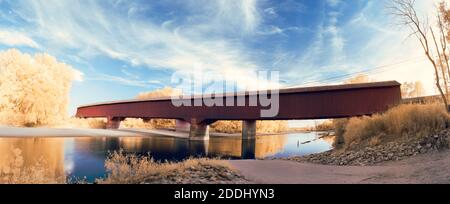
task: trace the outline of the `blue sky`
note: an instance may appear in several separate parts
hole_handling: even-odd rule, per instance
[[[406,39],[409,31],[396,25],[386,9],[388,0],[241,0],[146,0],[127,1],[123,0],[72,1],[58,0],[0,0],[0,49],[16,48],[28,53],[47,52],[83,73],[82,79],[74,83],[71,94],[70,114],[74,114],[75,107],[83,104],[104,101],[133,98],[139,93],[169,86],[171,77],[175,71],[190,70],[199,64],[210,70],[225,70],[235,74],[233,79],[239,82],[253,80],[253,76],[246,75],[244,71],[263,70],[280,70],[281,85],[285,87],[338,83],[355,73],[370,70],[369,74],[374,80],[423,81],[428,93],[434,92],[432,71],[414,39]],[[417,8],[423,14],[434,11],[434,1],[418,0]],[[377,67],[391,65],[381,71]]]

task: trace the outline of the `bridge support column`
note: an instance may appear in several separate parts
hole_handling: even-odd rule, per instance
[[[242,123],[242,138],[243,140],[250,139],[255,139],[256,137],[256,120],[244,120]]]
[[[190,126],[191,126],[189,122],[182,120],[178,120],[177,118],[176,122],[176,126],[175,128],[176,132],[189,132],[190,130]]]
[[[192,119],[190,124],[189,139],[192,140],[196,140],[200,141],[209,140],[209,124],[205,122],[200,122],[196,119]]]
[[[256,159],[256,138],[252,139],[243,139],[241,145],[241,159]]]
[[[242,133],[241,154],[241,158],[244,159],[255,159],[256,157],[255,153],[256,147],[256,120],[245,120],[243,121],[242,122]]]
[[[109,117],[107,118],[106,129],[119,129],[121,121],[125,119],[124,118],[116,117]]]

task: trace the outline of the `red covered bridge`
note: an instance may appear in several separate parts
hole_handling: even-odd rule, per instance
[[[177,130],[185,129],[189,131],[191,140],[203,140],[209,138],[208,125],[218,120],[243,120],[243,138],[251,138],[255,136],[256,120],[293,120],[338,118],[367,115],[385,111],[401,102],[400,84],[395,81],[355,84],[283,89],[279,90],[279,110],[277,115],[273,117],[261,117],[261,110],[267,110],[268,106],[263,106],[259,103],[254,106],[249,105],[251,98],[262,96],[258,93],[246,93],[212,95],[216,99],[221,100],[225,105],[227,100],[236,100],[240,97],[245,99],[245,106],[208,106],[204,105],[198,106],[174,106],[171,98],[160,98],[144,100],[132,100],[107,102],[82,106],[78,108],[76,116],[81,118],[104,117],[108,119],[108,128],[118,128],[121,121],[127,118],[141,118],[145,120],[156,119],[177,119]],[[193,101],[202,96],[195,96],[188,100]]]

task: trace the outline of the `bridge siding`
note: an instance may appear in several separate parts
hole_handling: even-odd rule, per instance
[[[279,120],[312,119],[339,118],[355,116],[368,115],[385,111],[390,107],[399,104],[401,101],[400,84],[394,83],[389,86],[371,86],[355,88],[336,89],[315,91],[290,92],[280,93],[280,107],[278,116],[271,118],[264,118],[260,117],[260,110],[264,108],[260,106],[254,107],[247,106],[241,107],[208,107],[204,106],[198,107],[176,107],[172,105],[170,100],[164,100],[142,101],[88,106],[78,108],[77,113],[77,117],[107,117],[130,118],[146,118],[179,119],[189,121],[194,118],[198,121],[209,120]],[[225,104],[226,97],[221,98]],[[248,96],[246,96],[246,104],[248,104]]]

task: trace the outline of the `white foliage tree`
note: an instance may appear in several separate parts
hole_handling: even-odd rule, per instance
[[[77,78],[77,71],[70,66],[66,64],[58,62],[55,58],[47,54],[37,54],[33,56],[22,53],[14,48],[6,51],[0,52],[0,123],[21,126],[27,126],[50,125],[58,123],[67,118],[67,108],[72,81]]]

